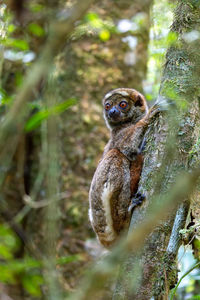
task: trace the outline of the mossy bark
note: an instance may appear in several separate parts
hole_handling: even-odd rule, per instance
[[[194,1],[178,1],[171,30],[177,35],[176,41],[168,50],[166,56],[166,61],[163,73],[160,91],[160,97],[166,97],[174,102],[168,114],[162,113],[156,118],[155,122],[150,125],[146,134],[147,144],[146,148],[144,165],[139,187],[141,192],[146,194],[146,202],[140,207],[136,208],[133,213],[131,225],[131,230],[134,230],[135,226],[145,218],[146,214],[146,209],[151,202],[154,195],[164,193],[172,186],[177,174],[184,170],[189,170],[192,164],[189,164],[190,154],[195,144],[198,145],[200,120],[199,117],[199,90],[200,82],[199,78],[200,74],[200,66],[199,39],[189,40],[188,36],[200,30],[200,8],[199,1]],[[160,223],[147,239],[143,251],[136,256],[132,256],[124,266],[125,271],[121,277],[113,299],[131,299],[146,300],[152,297],[155,299],[168,299],[169,290],[177,283],[177,272],[176,257],[180,242],[179,230],[184,226],[189,209],[189,205],[187,199],[181,199],[183,202],[174,213],[168,216],[168,220]],[[195,198],[193,202],[199,202],[199,198]],[[133,278],[137,277],[137,285],[133,279]],[[132,278],[132,286],[129,279]]]

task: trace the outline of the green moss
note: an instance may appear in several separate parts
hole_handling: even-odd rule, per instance
[[[190,152],[189,153],[189,160],[190,158],[191,160],[194,155],[198,155],[200,151],[200,137],[199,137],[198,141],[194,144]]]
[[[174,257],[170,256],[165,253],[161,259],[160,258],[160,263],[157,269],[158,271],[159,276],[156,277],[154,281],[154,287],[153,292],[155,298],[155,296],[157,297],[163,295],[164,295],[166,288],[166,279],[167,277],[168,288],[170,289],[174,287],[178,279],[178,271],[176,263],[176,260],[174,263]]]

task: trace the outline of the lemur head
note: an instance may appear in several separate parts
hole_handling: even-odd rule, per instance
[[[137,91],[133,89],[127,88],[118,88],[106,94],[103,99],[104,113],[104,117],[106,121],[108,128],[112,129],[127,123],[135,124],[146,115],[148,111],[148,107],[145,99],[143,95]]]

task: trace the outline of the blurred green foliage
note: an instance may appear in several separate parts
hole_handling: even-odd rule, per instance
[[[160,84],[160,80],[162,73],[165,57],[166,51],[169,46],[175,42],[177,37],[175,33],[170,32],[170,25],[172,24],[173,16],[173,11],[175,7],[175,2],[170,2],[166,0],[159,1],[155,1],[152,10],[151,15],[152,19],[152,23],[150,31],[149,54],[148,67],[147,82],[147,86],[151,86],[149,90],[146,94],[146,98],[149,100],[155,99],[158,95]]]
[[[20,244],[19,238],[17,237],[9,227],[4,224],[0,224],[0,271],[1,269],[0,276],[0,281],[4,283],[11,284],[16,284],[20,279],[24,287],[27,292],[34,296],[40,296],[41,294],[40,287],[43,282],[43,278],[40,270],[41,266],[40,262],[28,256],[23,259],[15,259],[14,256],[17,250],[19,250]]]
[[[69,108],[77,103],[77,100],[75,99],[69,99],[65,101],[52,107],[49,107],[45,109],[42,109],[33,115],[27,122],[25,126],[25,130],[28,132],[36,128],[45,120],[50,116],[58,114],[60,114]],[[37,106],[38,108],[38,105]]]
[[[193,300],[191,299],[199,299],[200,297],[200,291],[199,287],[200,277],[200,262],[197,262],[194,258],[191,249],[184,249],[182,245],[179,251],[179,258],[180,262],[179,263],[181,266],[181,271],[179,274],[179,279],[177,284],[175,288],[171,290],[170,295],[170,300],[174,300],[174,299],[178,300],[187,299]]]
[[[83,19],[80,25],[76,27],[75,31],[72,34],[71,38],[73,39],[77,39],[84,35],[89,36],[97,36],[103,42],[108,41],[110,38],[112,33],[116,33],[117,32],[117,28],[114,23],[112,19],[108,17],[105,19],[100,18],[100,17],[97,13],[93,12],[88,12]]]
[[[12,259],[13,257],[13,252],[15,252],[19,247],[19,241],[16,236],[13,232],[8,226],[1,224],[0,225],[0,259]]]
[[[26,40],[23,40],[11,38],[4,38],[6,39],[2,40],[2,44],[7,47],[14,49],[18,49],[24,51],[29,50],[29,45]]]
[[[19,249],[21,244],[18,237],[16,235],[9,227],[4,224],[0,224],[0,282],[1,282],[13,285],[20,281],[26,291],[30,294],[35,297],[41,297],[41,285],[43,285],[45,281],[44,281],[42,272],[45,261],[44,257],[44,261],[35,259],[31,257],[26,255],[23,259],[19,259],[15,258],[15,254]],[[60,266],[73,262],[82,260],[82,257],[79,255],[72,255],[70,256],[65,256],[57,258],[56,263]]]
[[[45,32],[44,30],[39,24],[35,23],[30,23],[32,24],[29,24],[28,28],[30,32],[39,37],[44,36]]]

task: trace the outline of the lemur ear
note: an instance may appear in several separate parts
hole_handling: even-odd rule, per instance
[[[143,98],[141,97],[143,96],[137,95],[136,98],[135,102],[135,106],[139,106],[139,107],[143,106],[144,102]]]

